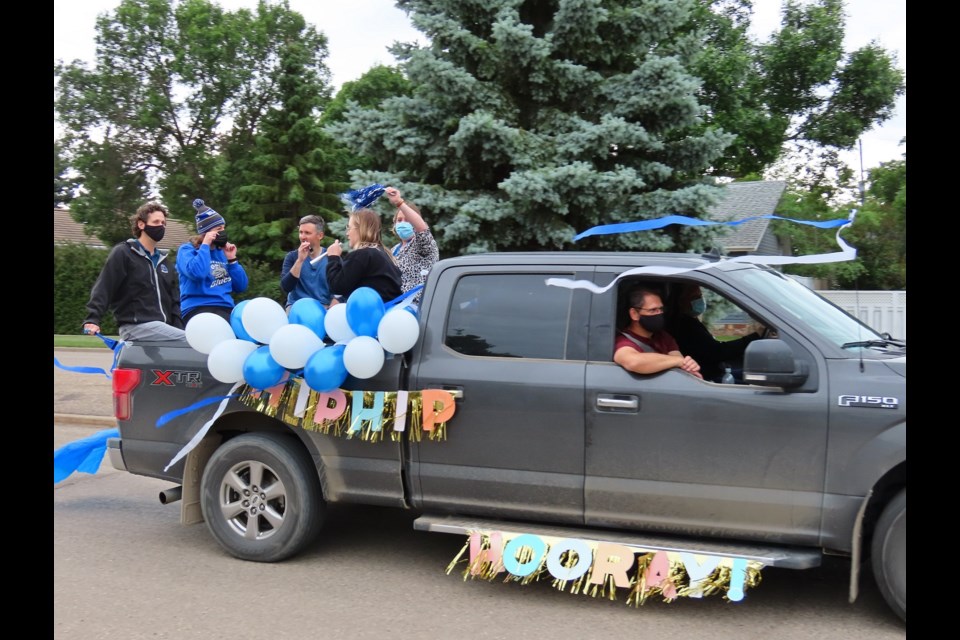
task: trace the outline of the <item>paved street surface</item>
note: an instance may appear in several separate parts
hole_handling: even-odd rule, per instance
[[[110,417],[113,415],[113,406],[111,380],[103,375],[67,371],[54,365],[54,414],[69,414]],[[54,356],[61,365],[75,367],[94,367],[109,372],[113,361],[113,352],[105,346],[101,348],[77,349],[54,349]]]
[[[54,487],[54,638],[59,640],[140,639],[212,640],[401,639],[491,639],[542,638],[546,640],[735,638],[739,640],[881,640],[906,638],[905,626],[888,610],[867,572],[862,578],[861,598],[854,604],[847,603],[846,563],[834,560],[815,570],[763,569],[761,585],[747,591],[742,603],[729,603],[716,596],[700,599],[681,598],[671,604],[653,599],[640,608],[626,607],[622,592],[616,602],[556,591],[546,582],[527,585],[464,581],[458,571],[446,576],[445,569],[464,544],[462,536],[414,531],[412,513],[375,507],[339,506],[331,507],[322,537],[305,553],[284,563],[264,564],[239,561],[223,552],[203,525],[180,525],[180,502],[161,506],[157,494],[172,483],[116,471],[105,460],[97,474],[74,474]],[[54,414],[75,414],[90,411],[109,417],[111,392],[107,378],[55,370]],[[59,421],[54,424],[54,448],[110,426]],[[110,351],[98,355],[54,352],[63,364],[110,367]]]

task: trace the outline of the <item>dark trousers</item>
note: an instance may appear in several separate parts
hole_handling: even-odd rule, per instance
[[[205,306],[200,306],[192,308],[185,313],[180,314],[185,327],[191,318],[200,313],[213,313],[223,318],[229,322],[230,320],[233,307],[218,306],[212,305]]]

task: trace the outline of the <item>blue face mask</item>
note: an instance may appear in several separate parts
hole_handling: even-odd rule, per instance
[[[706,308],[706,304],[704,298],[699,298],[691,301],[690,305],[691,307],[691,311],[696,315],[701,315],[705,312]]]
[[[415,234],[414,229],[411,223],[407,222],[400,222],[396,224],[395,229],[397,236],[402,240],[406,240],[410,238]]]

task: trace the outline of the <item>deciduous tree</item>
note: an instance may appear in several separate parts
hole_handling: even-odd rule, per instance
[[[210,0],[123,0],[115,10],[98,16],[96,27],[96,60],[92,69],[79,60],[55,66],[57,82],[55,106],[59,120],[75,140],[94,139],[109,129],[113,147],[130,169],[142,173],[175,216],[192,222],[191,200],[199,196],[225,210],[230,196],[229,186],[216,179],[230,173],[220,154],[229,144],[236,148],[251,144],[265,115],[280,103],[279,62],[284,45],[294,41],[303,49],[322,84],[330,78],[323,62],[327,54],[326,38],[290,9],[287,0],[259,3],[256,9],[228,12]],[[91,147],[74,148],[78,163],[84,153],[96,151]]]

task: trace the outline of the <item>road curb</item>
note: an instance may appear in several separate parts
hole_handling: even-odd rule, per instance
[[[54,424],[87,425],[114,427],[118,424],[116,420],[113,416],[99,416],[78,414],[58,413],[54,413]]]

